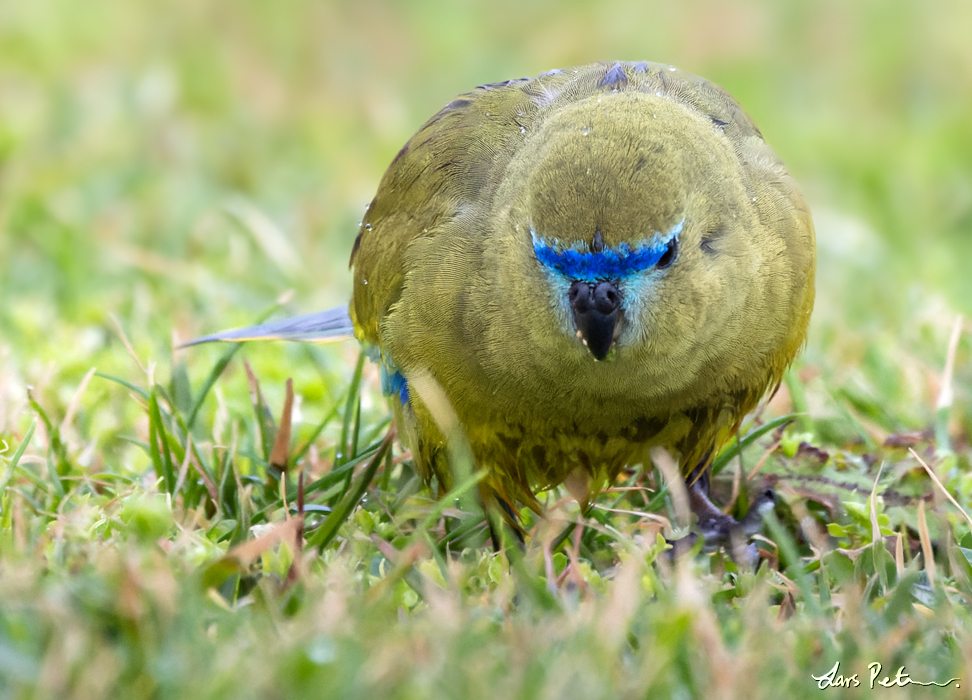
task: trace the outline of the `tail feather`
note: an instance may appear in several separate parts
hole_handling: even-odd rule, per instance
[[[245,328],[224,331],[194,339],[180,346],[185,347],[214,341],[241,342],[255,340],[283,340],[324,343],[341,341],[353,338],[354,329],[346,307],[339,307],[330,310],[292,317]]]

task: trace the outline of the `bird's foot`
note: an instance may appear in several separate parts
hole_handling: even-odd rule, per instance
[[[752,503],[745,517],[738,520],[724,513],[709,499],[706,480],[699,480],[688,487],[691,508],[698,518],[697,526],[703,541],[703,551],[711,552],[721,547],[725,548],[739,565],[755,569],[759,561],[758,549],[749,539],[760,531],[764,514],[773,508],[776,500],[775,492],[768,488],[759,493]],[[690,535],[672,543],[674,556],[678,556],[692,548],[697,540],[697,536]]]

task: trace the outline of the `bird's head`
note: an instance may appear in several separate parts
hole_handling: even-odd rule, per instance
[[[693,295],[697,283],[686,285],[680,299],[679,278],[707,272],[701,242],[717,221],[732,217],[728,210],[743,194],[732,178],[737,161],[724,139],[719,139],[711,121],[659,96],[639,94],[595,96],[558,111],[543,124],[542,133],[524,151],[524,165],[528,168],[523,213],[536,266],[548,285],[549,297],[563,333],[576,337],[597,361],[611,360],[618,350],[665,334],[658,326]]]

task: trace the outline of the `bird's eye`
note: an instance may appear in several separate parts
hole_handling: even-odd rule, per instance
[[[678,249],[678,239],[674,235],[668,242],[665,252],[656,264],[656,269],[664,269],[670,266],[674,261],[676,257]]]

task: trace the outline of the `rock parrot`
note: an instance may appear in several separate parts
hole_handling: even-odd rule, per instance
[[[394,157],[365,215],[352,250],[353,294],[349,307],[214,335],[195,341],[279,338],[321,340],[354,335],[379,365],[400,433],[422,475],[448,488],[450,475],[445,431],[417,384],[433,384],[448,403],[479,466],[487,470],[482,493],[513,509],[517,503],[541,511],[535,494],[566,481],[585,484],[590,497],[612,482],[626,465],[648,464],[650,448],[665,447],[677,460],[706,540],[724,541],[742,526],[709,501],[706,475],[714,456],[766,393],[775,389],[805,340],[814,299],[815,239],[810,212],[793,178],[743,110],[726,91],[705,80],[657,63],[596,63],[480,87],[453,100],[428,120]]]

